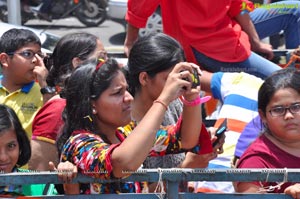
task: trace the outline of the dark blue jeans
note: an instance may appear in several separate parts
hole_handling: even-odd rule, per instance
[[[272,73],[277,70],[282,69],[277,65],[257,54],[253,52],[251,54],[245,61],[241,62],[234,62],[230,63],[226,62],[221,62],[217,60],[211,58],[193,49],[194,53],[195,56],[200,66],[204,68],[206,70],[213,72],[223,71],[224,72],[244,72],[260,77],[264,79]]]
[[[283,30],[285,38],[285,44],[287,49],[293,49],[298,47],[300,43],[300,1],[282,1],[274,3],[264,5],[261,7],[256,9],[252,12],[250,14],[251,19],[255,26],[257,32],[260,38],[262,39],[276,34]]]

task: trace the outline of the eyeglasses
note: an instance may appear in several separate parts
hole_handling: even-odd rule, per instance
[[[290,113],[295,114],[300,113],[300,103],[295,103],[297,104],[293,104],[287,107],[279,106],[275,107],[270,109],[269,111],[271,115],[271,116],[275,117],[284,116],[286,113],[288,109]]]
[[[46,57],[41,53],[43,52],[34,52],[31,50],[25,50],[21,52],[10,52],[6,54],[11,55],[17,54],[20,55],[25,58],[28,59],[32,59],[36,54],[42,58]]]

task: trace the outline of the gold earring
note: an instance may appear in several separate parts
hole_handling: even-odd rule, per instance
[[[93,121],[90,115],[88,115],[83,118],[88,118],[91,123]]]

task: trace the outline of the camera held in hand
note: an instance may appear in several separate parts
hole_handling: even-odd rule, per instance
[[[192,85],[191,88],[195,88],[200,85],[200,81],[199,74],[196,68],[193,68],[193,72],[191,78],[192,76],[192,83],[191,81]],[[190,82],[189,78],[182,78],[185,80]],[[184,89],[186,89],[185,87]]]

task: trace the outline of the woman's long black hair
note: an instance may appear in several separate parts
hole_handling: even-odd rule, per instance
[[[95,60],[84,63],[75,69],[75,70],[68,80],[68,83],[66,87],[66,106],[63,115],[65,123],[62,133],[58,138],[57,143],[58,149],[60,152],[64,144],[71,135],[75,130],[85,130],[96,133],[98,130],[95,122],[97,118],[92,112],[91,101],[98,99],[101,94],[111,85],[112,79],[116,76],[118,71],[121,70],[116,60],[112,59],[108,59],[105,63],[97,63]]]
[[[142,72],[147,72],[150,77],[154,77],[158,73],[169,69],[174,66],[181,61],[185,61],[185,57],[184,52],[180,44],[173,38],[163,33],[158,33],[154,34],[150,34],[147,36],[139,38],[135,43],[132,48],[129,55],[128,62],[128,68],[127,81],[129,85],[129,92],[134,96],[135,94],[140,88],[139,74]]]

